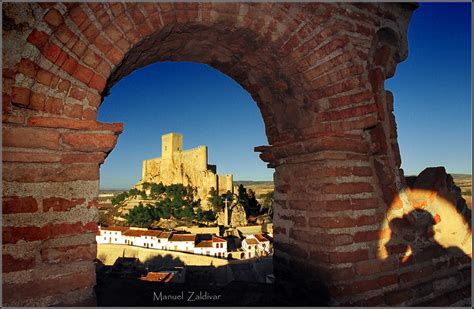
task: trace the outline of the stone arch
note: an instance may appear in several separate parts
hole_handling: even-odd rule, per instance
[[[299,108],[288,108],[288,106],[296,106],[300,105],[297,100],[291,97],[292,91],[302,92],[296,77],[290,78],[283,64],[276,58],[276,54],[271,44],[263,39],[256,40],[257,35],[252,31],[235,27],[227,21],[221,21],[216,24],[204,25],[197,23],[186,24],[165,28],[145,38],[127,52],[122,61],[114,70],[108,79],[104,92],[106,94],[112,85],[126,74],[146,64],[161,61],[189,61],[207,64],[236,80],[243,88],[249,91],[260,110],[263,117],[268,138],[272,140],[278,140],[280,132],[289,131],[290,125],[279,115],[293,113],[301,113]],[[279,78],[286,88],[282,89],[273,88],[271,81]],[[259,65],[274,70],[258,70]],[[143,51],[144,46],[152,46]],[[158,40],[160,44],[152,44]],[[137,57],[144,60],[139,61]]]
[[[378,268],[374,274],[360,270],[374,259],[377,240],[387,236],[380,232],[380,225],[386,209],[403,183],[392,104],[392,95],[383,89],[383,81],[390,76],[390,68],[406,56],[406,30],[414,6],[409,4],[349,4],[314,3],[308,4],[173,3],[11,3],[4,6],[3,129],[3,243],[3,294],[6,305],[29,305],[81,304],[93,298],[95,243],[99,166],[114,147],[123,125],[98,123],[95,116],[102,98],[116,81],[133,70],[148,63],[167,60],[190,60],[209,64],[235,79],[252,95],[262,113],[269,145],[256,147],[262,159],[275,168],[274,261],[277,286],[285,286],[303,302],[314,304],[364,301],[379,304],[389,304],[391,299],[385,288],[387,270]],[[395,284],[390,287],[391,292],[404,294],[404,290]],[[410,296],[405,304],[415,303],[415,297]],[[393,44],[393,36],[400,38],[397,46]]]

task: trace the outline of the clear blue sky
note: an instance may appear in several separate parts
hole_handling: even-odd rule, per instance
[[[409,28],[409,57],[397,66],[396,75],[385,83],[385,88],[394,93],[394,107],[398,129],[399,143],[402,159],[402,167],[407,175],[419,174],[427,166],[445,166],[450,173],[464,173],[471,174],[472,166],[471,144],[472,140],[471,119],[471,3],[421,3],[419,8],[415,11]]]
[[[183,149],[206,144],[209,148],[209,164],[217,164],[218,174],[233,173],[235,180],[272,180],[273,169],[268,169],[253,150],[254,146],[268,144],[259,110],[249,94],[238,84],[230,78],[206,65],[191,63],[162,62],[153,64],[135,71],[118,82],[100,107],[98,120],[102,122],[124,122],[124,129],[115,148],[101,167],[101,189],[127,189],[140,180],[142,160],[161,156],[161,135],[170,132],[183,133]],[[398,65],[396,75],[386,82],[386,88],[394,93],[396,116],[403,167],[406,175],[419,173],[424,167],[444,165],[450,173],[471,173],[471,4],[423,4],[415,11],[409,30],[409,58]]]

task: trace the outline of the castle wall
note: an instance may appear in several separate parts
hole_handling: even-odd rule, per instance
[[[233,193],[234,192],[233,187],[233,178],[231,174],[227,174],[225,175],[218,175],[218,192],[219,194],[223,194],[229,191]]]
[[[193,170],[206,171],[208,168],[208,151],[207,146],[198,146],[198,147],[187,150],[180,152],[182,162],[185,164],[186,170]],[[175,158],[179,153],[174,153]]]
[[[211,171],[207,171],[203,173],[202,181],[203,180],[202,184],[198,189],[198,194],[201,199],[201,205],[204,210],[208,210],[211,206],[207,200],[209,191],[212,187],[216,189],[218,184],[217,182],[217,178],[218,176]]]
[[[143,160],[142,178],[141,182],[156,182],[158,183],[163,180],[161,180],[161,158],[153,158],[155,159]]]
[[[214,170],[208,170],[208,151],[206,146],[200,146],[188,150],[182,151],[182,136],[173,133],[162,136],[163,148],[163,157],[143,161],[143,167],[141,183],[146,182],[163,183],[164,185],[177,184],[189,185],[197,188],[197,198],[201,198],[201,204],[202,208],[207,210],[210,206],[207,200],[211,187],[218,188],[218,177]],[[229,188],[229,183],[227,174],[223,180],[225,183],[223,188]],[[169,152],[169,149],[174,149],[177,151]]]
[[[164,184],[181,183],[184,185],[191,185],[196,186],[202,183],[201,174],[207,170],[207,147],[199,147],[183,152],[174,152],[172,158],[163,159],[160,168],[160,177]]]

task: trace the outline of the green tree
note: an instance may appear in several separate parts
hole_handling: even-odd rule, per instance
[[[195,200],[194,193],[195,191],[193,187],[189,186],[184,186],[181,184],[174,184],[167,186],[160,184],[151,189],[155,194],[159,196],[159,201],[156,205],[159,214],[161,218],[170,218],[171,216],[180,219],[187,219],[191,220],[195,218],[194,208],[199,207],[200,200]]]
[[[226,199],[229,204],[228,204],[229,206],[231,202],[232,203],[234,199],[234,194],[233,196],[232,192],[228,191],[227,192],[221,195],[222,200],[224,203],[224,207],[225,205],[225,201]]]
[[[249,214],[252,215],[256,216],[259,214],[260,206],[256,198],[255,193],[252,189],[249,189],[247,195],[247,206]]]
[[[200,209],[199,207],[196,211],[195,217],[197,221],[201,222],[205,221],[210,222],[212,222],[216,220],[216,215],[214,211],[210,210],[206,211],[202,211],[201,207]]]
[[[146,190],[150,189],[152,184],[148,182],[146,182],[142,184],[142,189],[146,191]]]
[[[150,206],[145,206],[144,207],[142,203],[138,203],[140,204],[138,205],[132,209],[130,209],[128,213],[125,216],[126,221],[127,219],[128,224],[132,226],[145,227],[149,227],[154,220],[156,220],[156,218],[154,218],[152,210]]]
[[[156,213],[156,217],[167,219],[171,218],[172,214],[171,203],[170,205],[169,198],[166,198],[155,203],[154,212]]]
[[[238,197],[239,201],[245,204],[246,204],[248,197],[247,191],[245,187],[241,184],[238,187]]]
[[[194,219],[194,211],[193,206],[192,204],[188,204],[182,208],[181,213],[181,218],[183,219],[187,219],[191,220]]]
[[[117,205],[124,201],[128,196],[128,194],[127,192],[123,192],[119,194],[118,195],[113,197],[111,201],[113,205]]]
[[[175,218],[183,220],[215,221],[215,212],[211,210],[210,212],[203,212],[200,208],[200,199],[195,199],[196,188],[189,186],[184,186],[181,184],[175,184],[167,185],[152,183],[151,184],[145,183],[143,187],[149,187],[150,191],[149,197],[156,200],[155,203],[144,206],[141,203],[130,211],[126,218],[130,225],[141,226],[148,226],[154,221],[161,218],[166,219]],[[146,199],[146,192],[132,188],[129,192],[125,192],[124,195],[131,196],[135,196],[139,195]],[[223,205],[222,198],[214,191],[220,206]]]
[[[247,190],[241,183],[238,188],[238,196],[239,202],[244,208],[247,216],[252,215],[256,216],[259,212],[260,206],[255,196],[255,192],[251,189]]]
[[[209,211],[204,211],[203,214],[203,219],[206,221],[212,222],[216,220],[216,216],[215,212],[211,211],[213,210],[207,210]]]
[[[262,211],[262,213],[264,213],[272,215],[273,213],[273,207],[274,195],[274,191],[270,191],[262,196],[263,199],[261,207]]]
[[[155,183],[152,183],[150,186],[150,194],[153,199],[156,199],[160,197],[165,191],[165,187],[161,181],[159,184]]]
[[[195,219],[199,222],[203,221],[204,219],[203,212],[201,208],[197,208],[196,212],[195,213]]]
[[[211,187],[209,192],[209,196],[208,200],[210,203],[214,211],[218,211],[223,209],[225,205],[222,197],[218,195],[218,193],[214,187]]]
[[[211,188],[209,192],[210,197],[208,199],[212,207],[215,211],[219,211],[224,209],[226,199],[229,204],[227,205],[230,205],[234,199],[234,195],[229,191],[219,196],[216,190],[212,187]]]
[[[140,195],[140,193],[141,191],[135,188],[133,188],[129,190],[128,194],[129,196],[134,198],[139,195]]]

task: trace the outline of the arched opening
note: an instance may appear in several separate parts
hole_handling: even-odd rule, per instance
[[[235,236],[246,230],[253,229],[253,234],[273,233],[271,222],[263,222],[261,218],[270,218],[267,214],[259,209],[257,214],[252,213],[254,205],[241,201],[237,207],[235,198],[240,197],[239,180],[248,180],[243,184],[251,194],[253,188],[256,205],[260,206],[260,195],[273,190],[273,183],[254,184],[248,181],[273,179],[273,169],[269,169],[253,151],[254,146],[267,143],[262,120],[258,109],[250,96],[234,81],[216,70],[201,64],[185,62],[166,62],[149,65],[136,70],[118,82],[104,99],[99,111],[98,120],[102,122],[124,122],[124,129],[115,148],[101,167],[101,188],[129,190],[144,182],[161,183],[165,185],[179,184],[195,186],[197,195],[204,186],[206,195],[198,197],[204,201],[209,198],[209,184],[200,181],[201,169],[197,176],[193,170],[201,168],[200,163],[192,153],[200,150],[201,145],[207,146],[205,165],[213,164],[213,170],[205,170],[215,176],[232,174],[234,184],[230,186],[236,195],[229,203],[227,223],[222,222],[223,211],[216,211],[216,220],[202,220],[196,214],[203,205],[197,205],[191,217],[173,211],[171,216],[153,218],[150,222],[143,217],[135,218],[126,215],[141,207],[137,203],[150,208],[169,207],[155,202],[167,202],[159,197],[153,198],[152,190],[144,197],[135,192],[123,201],[114,203],[109,209],[99,209],[102,234],[116,225],[130,226],[129,230],[122,233],[112,245],[103,244],[99,235],[97,239],[98,247],[97,258],[109,268],[116,259],[137,255],[119,238],[132,237],[139,238],[132,229],[139,227],[153,229],[146,231],[143,247],[152,249],[147,243],[153,241],[153,231],[171,232],[176,233],[182,230],[196,235],[196,239],[184,246],[175,247],[176,252],[143,250],[142,264],[152,260],[147,269],[151,273],[161,269],[166,263],[165,256],[173,256],[177,259],[183,259],[182,253],[188,253],[185,257],[187,271],[191,272],[196,267],[206,268],[200,255],[208,255],[211,262],[205,271],[209,277],[217,277],[226,267],[230,273],[233,266],[218,261],[224,256],[228,242],[236,243]],[[96,290],[99,305],[112,303],[111,297],[116,303],[124,301],[115,295],[125,294],[117,291],[111,292],[110,287],[119,285],[118,273],[110,273],[98,268]],[[168,132],[181,132],[178,144],[168,144],[169,148],[174,149],[172,166],[164,166],[167,152],[165,137]],[[161,156],[160,173],[149,176],[142,165],[142,161]],[[212,235],[223,237],[208,251],[202,252],[203,239],[213,239]],[[131,285],[124,281],[123,285],[129,293],[146,297],[147,289],[141,288],[131,291]],[[260,276],[272,275],[271,259],[266,259],[265,266],[260,272]],[[202,281],[202,288],[210,293],[213,288],[209,283],[215,279]],[[184,284],[195,286],[196,279],[185,278]],[[118,193],[105,190],[104,198],[115,199],[109,195]],[[255,277],[251,268],[246,271],[249,278]],[[225,195],[225,191],[216,186],[219,195]],[[163,241],[176,243],[172,236]],[[187,162],[183,157],[185,153],[191,153]],[[128,182],[119,181],[123,176],[128,176]],[[259,263],[248,261],[250,268]],[[170,294],[166,285],[162,293]],[[233,244],[232,251],[241,250]],[[221,284],[231,284],[220,278]],[[140,245],[137,241],[137,250],[141,253]],[[199,276],[202,271],[188,276]],[[113,159],[111,167],[106,166]],[[250,224],[251,218],[257,221]],[[254,285],[261,283],[255,280]],[[221,239],[226,241],[225,247]]]
[[[111,87],[119,80],[132,71],[151,63],[161,61],[191,61],[208,64],[231,77],[250,93],[260,110],[264,121],[266,134],[269,143],[284,143],[288,139],[299,138],[298,127],[309,126],[311,113],[306,113],[299,109],[308,110],[309,106],[299,107],[309,101],[305,98],[305,91],[301,90],[302,86],[297,77],[292,77],[282,58],[278,58],[270,45],[265,43],[265,39],[255,41],[252,30],[240,29],[223,21],[218,21],[219,27],[198,23],[191,23],[179,24],[163,28],[145,38],[131,48],[124,56],[120,64],[111,73],[103,92],[105,96]],[[293,117],[299,118],[297,123],[290,121]],[[271,162],[268,167],[275,167]]]

